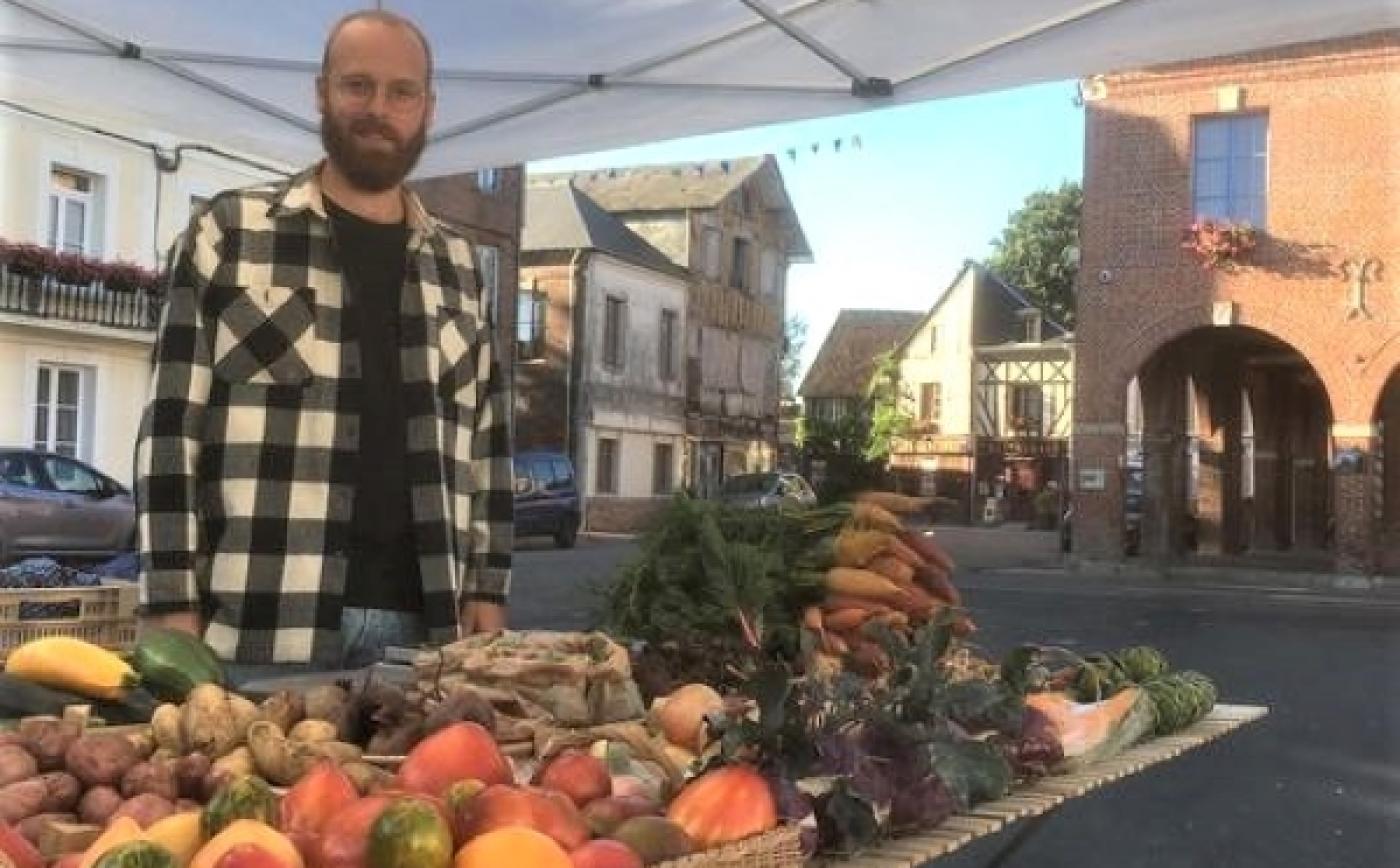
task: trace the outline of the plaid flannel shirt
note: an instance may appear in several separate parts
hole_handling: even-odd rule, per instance
[[[152,385],[137,444],[137,488],[142,603],[149,614],[196,610],[207,618],[206,640],[222,658],[248,663],[326,661],[337,658],[358,461],[375,459],[358,451],[361,402],[359,349],[344,315],[345,290],[314,166],[287,182],[220,194],[191,225],[183,240],[157,342]],[[431,642],[457,638],[459,605],[474,600],[504,603],[509,588],[513,526],[512,471],[507,395],[468,241],[429,216],[416,196],[406,195],[410,237],[401,307],[402,373],[408,411],[406,448],[413,524],[422,576],[425,621]]]

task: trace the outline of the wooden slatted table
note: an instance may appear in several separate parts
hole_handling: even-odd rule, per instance
[[[999,865],[1035,831],[1039,819],[1068,800],[1079,797],[1112,782],[1178,756],[1264,717],[1269,709],[1261,706],[1217,704],[1207,717],[1179,733],[1139,744],[1112,758],[1070,775],[1052,776],[1017,789],[1004,798],[976,805],[970,812],[954,815],[932,831],[895,838],[858,856],[827,860],[822,864],[834,868],[914,868],[954,852],[978,838],[998,832],[1010,824],[1025,820],[1017,834],[987,865]]]

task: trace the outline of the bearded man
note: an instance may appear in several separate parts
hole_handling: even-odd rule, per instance
[[[496,345],[468,240],[432,218],[404,183],[424,147],[434,108],[431,49],[419,28],[391,12],[365,11],[342,18],[327,39],[316,91],[325,159],[284,182],[220,193],[192,223],[173,255],[173,278],[158,338],[152,384],[136,450],[143,611],[147,621],[199,634],[231,667],[235,681],[298,669],[356,668],[376,659],[385,645],[451,641],[463,632],[501,630],[510,578],[513,514],[508,404]]]

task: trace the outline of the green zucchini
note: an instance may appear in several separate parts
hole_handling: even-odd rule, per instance
[[[148,722],[156,704],[154,698],[144,689],[134,688],[127,691],[121,700],[98,700],[72,693],[43,686],[13,675],[0,673],[0,719],[16,719],[31,716],[62,716],[67,706],[89,706],[94,716],[109,724],[141,723]]]
[[[162,700],[181,702],[194,687],[204,683],[225,684],[225,675],[222,665],[211,649],[198,638],[184,631],[162,628],[150,628],[142,632],[132,653],[131,663],[148,689]]]

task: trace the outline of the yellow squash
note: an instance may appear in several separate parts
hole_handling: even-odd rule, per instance
[[[71,637],[55,636],[28,641],[11,652],[5,662],[6,673],[43,686],[69,691],[93,698],[119,700],[126,690],[137,683],[138,678],[134,670],[119,656],[94,644]]]

